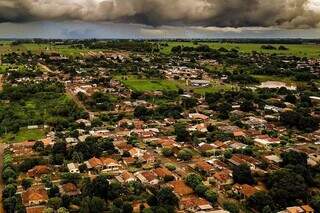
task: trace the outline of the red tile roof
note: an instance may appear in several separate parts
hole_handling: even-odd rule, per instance
[[[184,183],[184,181],[180,180],[176,180],[178,181],[173,181],[169,182],[169,184],[173,189],[175,193],[183,197],[184,196],[186,196],[192,194],[193,192],[192,188],[191,188]]]

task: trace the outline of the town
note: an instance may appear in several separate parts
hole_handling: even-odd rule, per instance
[[[279,213],[311,213],[320,212],[320,49],[317,44],[255,44],[253,49],[247,50],[242,43],[232,43],[223,47],[224,43],[196,41],[74,40],[20,40],[2,42],[0,48],[0,128],[1,144],[0,148],[2,185],[2,207],[6,213],[70,212],[93,213],[107,212],[114,213],[171,213],[175,212],[204,213],[240,213],[244,212]],[[310,46],[318,52],[308,55]]]

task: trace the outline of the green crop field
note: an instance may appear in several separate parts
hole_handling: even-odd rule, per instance
[[[168,44],[169,45],[168,46],[161,49],[162,54],[163,53],[168,54],[171,52],[171,48],[178,45],[185,46],[189,46],[206,45],[210,46],[212,48],[217,49],[221,48],[232,49],[232,48],[237,49],[242,52],[249,53],[253,51],[255,51],[265,53],[273,54],[273,53],[281,55],[294,55],[303,57],[320,58],[320,45],[308,44],[291,44],[287,45],[287,44],[282,45],[290,49],[288,50],[266,50],[261,48],[262,44],[240,43],[229,43],[207,42],[200,42],[196,45],[192,42],[164,42]],[[273,46],[278,48],[281,44],[275,44],[271,46]]]

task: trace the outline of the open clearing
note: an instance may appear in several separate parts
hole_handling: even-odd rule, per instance
[[[138,76],[134,76],[130,75],[132,76],[116,76],[116,79],[120,80],[124,85],[131,89],[135,91],[143,92],[150,91],[166,91],[164,90],[170,91],[174,90],[176,91],[180,88],[188,91],[192,90],[194,92],[198,94],[204,94],[207,92],[215,92],[223,90],[229,90],[236,89],[236,86],[232,86],[231,84],[224,84],[220,82],[217,80],[213,80],[212,82],[212,86],[208,87],[200,88],[190,87],[186,85],[184,81],[173,80],[151,79],[140,79],[136,77]]]
[[[37,140],[41,139],[45,137],[45,130],[41,129],[21,129],[18,133],[14,134],[10,133],[5,134],[2,139],[2,142],[5,143],[17,143],[30,140]]]

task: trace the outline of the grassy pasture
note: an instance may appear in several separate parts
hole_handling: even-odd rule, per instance
[[[163,53],[168,54],[171,52],[171,48],[175,46],[181,45],[182,46],[188,46],[207,45],[211,47],[212,48],[217,49],[222,48],[231,49],[233,48],[245,53],[250,53],[253,51],[257,51],[257,52],[273,54],[274,53],[280,55],[293,55],[302,57],[319,58],[320,58],[320,45],[306,44],[286,44],[282,45],[285,46],[290,49],[288,50],[270,50],[260,49],[263,44],[243,43],[229,43],[207,42],[200,42],[196,45],[192,42],[163,42],[168,44],[168,46],[161,49],[162,54]],[[273,44],[271,45],[277,48],[282,44]]]

